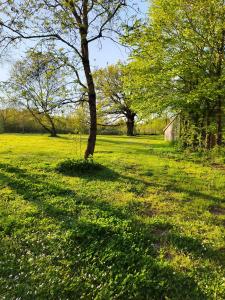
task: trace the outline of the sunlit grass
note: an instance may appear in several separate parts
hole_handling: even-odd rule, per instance
[[[94,160],[103,166],[102,172],[64,175],[56,171],[57,164],[66,159],[81,159],[85,148],[86,137],[68,135],[50,139],[47,135],[0,135],[0,184],[1,188],[0,213],[0,299],[225,299],[225,241],[225,165],[215,165],[196,156],[180,153],[163,141],[162,137],[135,137],[99,136]]]

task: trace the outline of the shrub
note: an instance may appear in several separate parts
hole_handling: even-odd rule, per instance
[[[94,173],[103,169],[103,166],[93,161],[93,158],[90,158],[86,160],[82,159],[67,159],[63,161],[60,162],[56,167],[56,171],[69,175],[83,174],[87,174]]]

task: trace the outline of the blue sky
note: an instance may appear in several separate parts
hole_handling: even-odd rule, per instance
[[[102,40],[102,47],[100,47],[96,44],[92,44],[90,53],[91,55],[92,68],[103,67],[109,64],[113,64],[119,60],[126,61],[128,54],[128,50],[124,47],[118,45],[118,44],[114,43],[108,39]],[[15,60],[19,59],[23,57],[24,47],[19,48],[14,50],[8,58],[9,59],[3,59],[0,63],[0,82],[8,79],[11,66],[15,61]],[[148,0],[139,0],[138,3],[139,9],[143,12],[143,16],[147,12],[148,6]]]

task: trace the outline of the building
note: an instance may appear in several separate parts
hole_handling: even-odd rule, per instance
[[[165,127],[163,131],[164,131],[164,136],[166,141],[170,141],[170,142],[178,140],[178,139],[180,135],[180,119],[179,115],[176,115],[175,117],[171,119],[167,126]]]

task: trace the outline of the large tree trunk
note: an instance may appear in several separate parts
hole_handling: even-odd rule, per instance
[[[195,151],[198,149],[199,143],[198,139],[199,135],[199,113],[194,110],[193,109],[190,113],[190,120],[192,125],[191,130],[192,130],[190,138],[192,150]]]
[[[58,137],[57,132],[55,128],[53,128],[52,127],[50,136],[53,137],[57,137],[57,135]]]
[[[50,117],[52,116],[46,115],[50,123],[51,127],[50,131],[51,137],[57,137],[57,132],[53,119]]]
[[[89,56],[89,46],[87,40],[87,31],[84,27],[81,30],[81,41],[82,61],[85,75],[87,84],[88,92],[88,98],[90,117],[90,125],[89,136],[86,150],[84,156],[85,159],[88,159],[89,156],[93,156],[95,148],[97,132],[97,122],[96,101],[96,94],[94,82],[91,70]]]
[[[127,119],[126,123],[127,127],[127,136],[134,136],[134,132],[135,118],[135,114],[133,113],[127,114]]]
[[[222,112],[222,98],[220,95],[217,101],[216,114],[217,133],[216,136],[216,144],[219,146],[221,146],[223,142],[223,129]],[[222,75],[222,70],[224,58],[225,37],[225,29],[222,30],[221,42],[220,46],[218,50],[218,54],[217,73],[217,78],[220,79]],[[221,84],[220,87],[222,88]]]
[[[207,109],[205,119],[205,133],[206,131],[205,138],[205,148],[208,150],[212,149],[216,144],[216,137],[215,132],[212,131],[212,129],[210,129],[210,126],[213,121],[214,124],[214,121],[215,111],[213,107],[208,106]]]
[[[95,148],[97,132],[97,122],[96,103],[96,96],[95,92],[93,93],[88,94],[88,99],[90,115],[90,129],[89,134],[88,141],[84,157],[86,160],[89,156],[93,156]]]
[[[57,135],[57,133],[55,127],[56,126],[53,126],[55,130],[54,134],[53,135],[52,129],[51,129],[44,125],[44,124],[36,115],[28,105],[27,108],[36,121],[40,124],[43,128],[44,129],[49,133],[50,133],[51,138],[52,137],[54,136],[56,137]],[[46,114],[45,116],[48,118],[48,117]],[[52,124],[54,125],[54,123]]]
[[[219,146],[221,146],[223,141],[222,130],[222,102],[220,98],[217,103],[216,114],[217,133],[216,138],[216,144]]]
[[[207,108],[205,120],[206,124],[205,125],[206,129],[205,130],[205,147],[208,151],[211,147],[211,134],[213,134],[209,132],[210,122],[211,122],[210,117],[210,112],[208,106]]]

